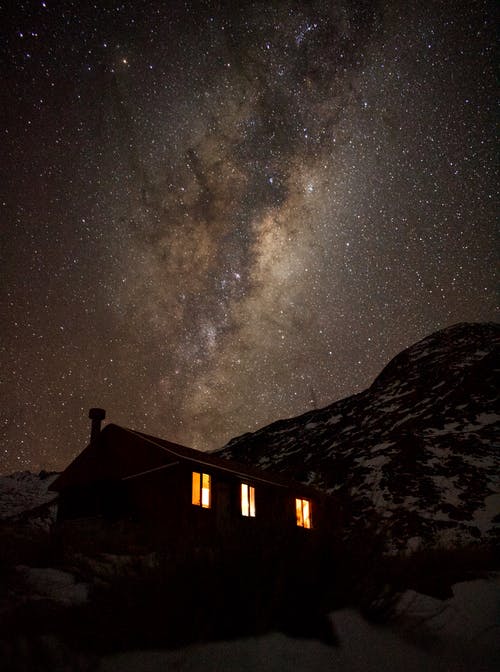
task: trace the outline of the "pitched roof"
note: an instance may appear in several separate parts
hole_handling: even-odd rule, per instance
[[[211,453],[201,451],[113,424],[108,424],[101,432],[97,441],[89,444],[51,485],[50,489],[60,492],[70,488],[80,487],[93,482],[112,480],[126,480],[132,478],[139,478],[147,474],[172,466],[172,458],[231,473],[237,476],[286,488],[292,488],[299,493],[313,495],[317,497],[322,495],[309,486],[293,481],[280,475],[219,457]]]

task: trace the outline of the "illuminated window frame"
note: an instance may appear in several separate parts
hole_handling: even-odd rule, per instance
[[[208,474],[200,472],[192,472],[192,505],[199,506],[202,508],[211,508],[211,476]]]
[[[297,526],[307,529],[312,529],[312,505],[311,500],[303,498],[295,498],[296,512],[296,522]]]
[[[255,488],[245,483],[241,483],[240,493],[241,497],[241,512],[242,516],[247,517],[256,517],[255,498]]]

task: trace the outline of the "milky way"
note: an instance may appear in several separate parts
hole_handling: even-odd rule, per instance
[[[189,2],[46,2],[23,3],[1,20],[7,28],[3,53],[2,226],[2,423],[1,470],[61,468],[86,444],[88,407],[105,406],[109,420],[205,450],[220,446],[232,437],[275,420],[322,406],[367,387],[391,357],[426,334],[455,322],[497,320],[497,279],[494,28],[493,3],[479,2]]]

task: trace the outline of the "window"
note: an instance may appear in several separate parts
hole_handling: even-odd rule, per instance
[[[203,473],[193,472],[192,477],[192,504],[204,508],[210,508],[211,504],[211,479],[210,475]]]
[[[296,520],[297,526],[310,529],[312,528],[311,511],[311,504],[310,500],[301,498],[296,498]]]
[[[250,517],[255,517],[255,488],[244,483],[241,483],[241,512],[243,516]]]

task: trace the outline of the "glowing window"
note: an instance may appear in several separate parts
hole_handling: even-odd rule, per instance
[[[300,498],[296,498],[296,520],[297,526],[310,529],[312,528],[311,509],[311,504],[310,500]]]
[[[255,488],[244,483],[241,483],[241,512],[243,516],[250,517],[255,517]]]
[[[192,504],[204,508],[210,508],[211,504],[211,479],[210,475],[203,473],[193,472],[192,477]]]

